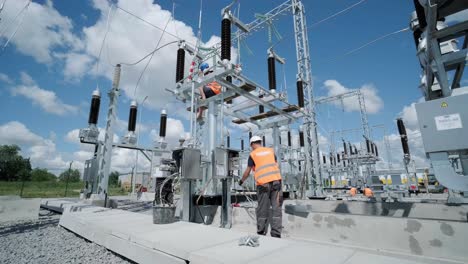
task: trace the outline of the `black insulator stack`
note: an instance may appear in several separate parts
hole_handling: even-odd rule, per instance
[[[288,140],[288,146],[291,147],[292,146],[291,141],[291,133],[289,130],[287,134]]]
[[[167,115],[165,110],[164,109],[161,113],[160,120],[160,128],[159,135],[162,139],[163,138],[166,136],[166,129],[167,119]]]
[[[348,142],[350,155],[351,155],[355,154],[353,152],[352,146],[350,142]]]
[[[323,163],[326,164],[326,156],[325,155],[321,156],[323,157]]]
[[[136,127],[137,115],[137,107],[136,103],[132,103],[131,107],[130,108],[129,118],[128,125],[128,131],[130,131],[134,132]]]
[[[184,76],[185,62],[185,51],[183,48],[179,48],[177,52],[177,56],[176,73],[176,83],[182,80],[183,80]]]
[[[241,150],[244,150],[244,141],[245,140],[241,139]]]
[[[372,141],[371,143],[371,148],[372,154],[375,154],[375,145]]]
[[[249,141],[252,137],[252,133],[253,132],[249,131]]]
[[[410,153],[409,151],[408,140],[405,126],[402,119],[397,119],[397,124],[399,133],[401,138],[401,142],[404,154],[407,155],[411,154]]]
[[[276,90],[276,75],[275,62],[275,58],[273,57],[268,57],[268,71],[269,89],[272,90]]]
[[[423,29],[427,26],[426,18],[425,13],[424,7],[419,3],[419,0],[413,0],[415,7],[416,12],[418,19],[420,28]]]
[[[228,18],[224,18],[222,21],[221,36],[221,60],[225,60],[226,59],[230,61],[231,59],[231,22]]]
[[[347,155],[348,154],[347,147],[345,141],[343,141],[344,154]]]
[[[88,123],[96,125],[98,121],[99,112],[100,108],[100,97],[99,93],[94,93],[92,97],[91,103],[89,116]]]
[[[303,131],[300,131],[299,134],[299,139],[300,147],[304,147],[304,135]]]
[[[264,106],[263,105],[259,105],[259,113],[264,113]],[[265,96],[262,94],[258,96],[260,97],[258,98],[262,98]]]
[[[228,135],[226,140],[227,142],[227,148],[230,148],[230,136]]]
[[[226,81],[230,83],[232,83],[232,76],[226,76]],[[232,102],[232,99],[228,100],[225,102],[228,104],[232,104],[233,100]]]
[[[304,95],[303,82],[302,80],[298,80],[297,83],[297,88],[298,106],[301,108],[305,107],[304,106]]]
[[[279,144],[281,145],[282,144],[282,140],[281,135],[280,133],[278,140],[279,138]]]
[[[262,136],[262,141],[264,148],[266,145],[266,143],[265,136]]]
[[[336,157],[333,157],[333,165],[336,166],[337,165],[336,161]]]
[[[333,165],[333,156],[331,152],[329,157],[330,165]]]
[[[358,151],[356,146],[354,146],[354,154],[358,154]]]
[[[340,155],[341,154],[337,153],[337,162],[340,163],[341,162]]]
[[[344,168],[345,166],[346,168],[346,161],[344,160],[342,160]]]
[[[366,139],[366,143],[367,153],[370,153],[371,151],[371,146],[370,145],[371,143],[369,139]]]
[[[298,161],[298,167],[299,171],[302,171],[301,166],[301,161]]]
[[[376,144],[374,145],[375,149],[375,155],[378,157],[379,156],[378,151],[377,145]]]

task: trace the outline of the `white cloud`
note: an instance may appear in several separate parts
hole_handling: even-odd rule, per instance
[[[32,167],[37,167],[46,168],[55,173],[59,173],[67,167],[68,161],[65,161],[61,153],[57,152],[55,143],[51,139],[46,139],[32,132],[23,124],[17,121],[13,121],[0,125],[0,144],[15,144],[21,146],[23,156],[31,158]]]
[[[69,18],[61,15],[52,5],[52,1],[48,0],[42,5],[36,2],[32,2],[29,7],[24,13],[24,21],[11,42],[19,52],[25,55],[32,56],[38,63],[51,63],[53,60],[53,50],[57,48],[62,48],[75,50],[83,46],[80,39],[73,35],[72,31],[73,27],[72,22]],[[2,21],[12,21],[16,15],[26,4],[30,0],[17,0],[13,1],[8,1],[2,13]],[[20,20],[16,20],[7,29],[0,32],[0,39],[5,39],[9,37],[15,29]]]
[[[0,81],[8,84],[12,84],[13,82],[9,77],[9,76],[3,73],[0,73]]]
[[[453,14],[445,18],[447,23],[456,22],[460,22],[468,20],[468,10],[463,10],[463,11]]]
[[[38,105],[40,107],[45,111],[49,113],[62,116],[64,115],[77,113],[78,109],[76,106],[69,105],[62,102],[53,91],[43,89],[39,87],[29,75],[25,73],[21,73],[22,84],[18,85],[10,90],[13,96],[23,96],[31,100],[34,105]]]
[[[379,97],[377,89],[373,85],[369,84],[365,84],[360,88],[363,95],[364,96],[365,106],[368,114],[374,114],[379,112],[383,108],[384,104],[383,100]],[[328,90],[328,96],[334,96],[355,90],[357,89],[351,89],[344,86],[335,80],[328,80],[323,83]],[[343,100],[344,110],[348,112],[355,111],[360,111],[359,103],[358,98],[354,97],[349,97],[344,99]],[[331,103],[338,107],[342,105],[340,101],[335,101]]]

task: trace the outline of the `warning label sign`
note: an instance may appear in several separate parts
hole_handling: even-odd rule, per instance
[[[435,119],[436,127],[439,131],[455,129],[463,128],[461,119],[459,114],[458,113],[456,114],[447,115],[441,116],[436,116]]]

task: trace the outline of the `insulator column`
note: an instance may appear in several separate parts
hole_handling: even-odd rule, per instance
[[[160,138],[165,138],[166,134],[167,117],[167,113],[165,109],[164,108],[161,112],[160,121],[160,127],[159,134]]]
[[[245,140],[241,139],[241,150],[244,150],[244,141]]]
[[[341,154],[337,153],[337,162],[340,163],[341,162],[340,155]]]
[[[227,148],[230,148],[230,136],[228,135],[226,140],[227,142]]]
[[[266,145],[266,143],[265,136],[262,136],[262,141],[264,148]]]
[[[301,108],[305,107],[304,106],[304,95],[303,82],[302,80],[298,80],[296,84],[297,84],[297,88],[298,106]]]
[[[185,60],[185,51],[183,48],[179,48],[177,52],[177,56],[176,73],[176,83],[179,82],[184,79]]]
[[[427,26],[427,24],[424,7],[420,4],[419,0],[413,0],[415,7],[416,13],[417,15],[420,28],[423,29]]]
[[[288,140],[288,146],[291,147],[292,146],[291,141],[291,133],[289,130],[287,134]]]
[[[401,142],[404,154],[406,155],[410,155],[408,143],[408,139],[406,129],[402,119],[397,119],[397,124],[399,133],[401,138]]]
[[[230,83],[232,83],[232,76],[226,76],[226,81]],[[228,100],[225,102],[228,104],[232,104],[233,103],[232,99]]]
[[[259,113],[264,113],[264,106],[263,105],[259,105]],[[258,98],[262,98],[265,96],[262,94],[258,96],[260,97]]]
[[[372,154],[375,154],[375,145],[372,141],[371,143],[371,148]]]
[[[304,147],[304,135],[303,131],[300,131],[299,134],[299,139],[300,147]]]
[[[275,58],[271,56],[269,56],[268,59],[268,72],[269,88],[272,92],[276,91],[276,75],[275,62]]]
[[[343,141],[344,154],[347,155],[348,154],[347,147],[345,141]]]
[[[132,101],[131,103],[129,115],[128,126],[128,131],[131,132],[135,132],[137,119],[137,105],[136,101]]]
[[[100,94],[99,90],[95,90],[92,95],[91,105],[90,107],[90,111],[89,115],[88,124],[92,124],[96,125],[98,121],[99,112],[100,108],[100,100],[101,102]]]
[[[356,146],[354,146],[354,154],[358,154],[358,151]]]
[[[249,131],[249,142],[252,137],[252,133],[253,132]]]
[[[331,152],[329,157],[330,165],[333,165],[333,155]]]
[[[326,156],[324,155],[322,156],[323,160],[323,164],[326,164]]]
[[[231,22],[229,18],[225,18],[222,20],[221,31],[221,59],[222,61],[226,60],[230,61],[231,59]]]
[[[374,146],[375,148],[375,155],[378,157],[379,156],[378,151],[376,143]]]
[[[371,152],[371,148],[370,144],[371,144],[369,139],[366,138],[366,143],[367,153],[370,153]]]
[[[351,155],[355,154],[353,152],[352,146],[350,142],[348,142],[349,149],[350,155]]]

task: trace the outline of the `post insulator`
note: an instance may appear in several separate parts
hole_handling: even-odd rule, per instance
[[[101,100],[99,91],[97,90],[93,92],[90,109],[88,124],[92,124],[96,125],[98,121],[99,112],[100,108],[100,100]]]
[[[408,139],[406,129],[402,119],[397,119],[397,125],[399,133],[401,138],[401,142],[404,154],[406,155],[410,155],[408,143]]]
[[[221,60],[231,60],[231,23],[230,19],[226,18],[225,17],[222,21],[221,30]]]
[[[177,83],[184,79],[185,61],[185,51],[183,48],[179,48],[177,52],[177,56],[176,73],[176,83]]]
[[[303,131],[300,131],[299,134],[300,147],[304,147],[305,143],[304,145],[304,135]]]
[[[131,104],[130,109],[128,124],[128,131],[135,132],[137,119],[137,104],[134,100]]]
[[[269,87],[270,91],[272,90],[276,90],[276,75],[275,62],[275,58],[273,57],[268,57],[268,73]]]
[[[166,110],[162,110],[161,112],[160,121],[160,126],[159,135],[161,138],[165,138],[166,134],[167,116]]]
[[[304,95],[303,82],[302,80],[298,80],[296,84],[297,84],[297,88],[298,106],[301,108],[305,107],[304,106]]]
[[[259,105],[259,113],[264,113],[264,106],[263,105]],[[258,96],[260,97],[258,98],[262,98],[265,96],[262,94]]]

